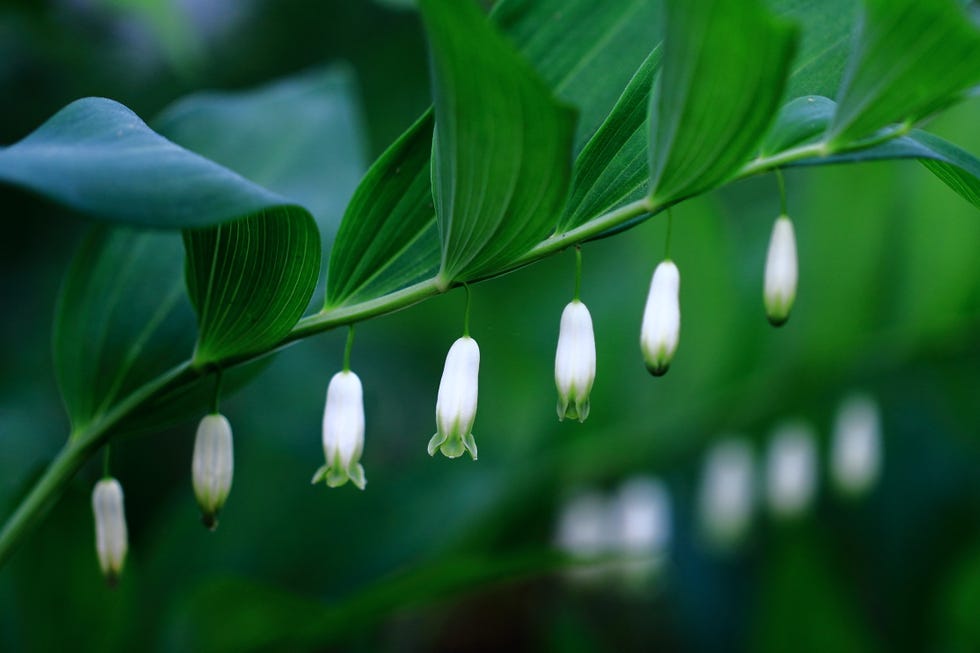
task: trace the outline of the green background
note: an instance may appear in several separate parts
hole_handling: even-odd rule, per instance
[[[433,459],[425,454],[444,354],[461,329],[464,298],[461,290],[359,326],[352,364],[365,385],[367,490],[314,488],[308,481],[322,461],[319,427],[326,383],[341,364],[344,333],[321,335],[282,351],[249,387],[222,402],[237,439],[235,484],[216,534],[201,528],[189,480],[193,424],[121,441],[113,447],[113,472],[125,487],[131,554],[119,589],[106,589],[96,564],[89,499],[100,465],[86,467],[44,523],[0,572],[0,651],[238,650],[534,651],[974,651],[980,649],[980,402],[980,215],[916,162],[792,170],[785,176],[800,252],[800,288],[792,319],[779,331],[768,326],[761,305],[762,270],[769,230],[779,207],[775,179],[766,175],[684,203],[674,210],[673,256],[681,271],[682,342],[668,376],[649,378],[638,352],[638,330],[649,277],[663,250],[666,221],[661,216],[623,235],[584,246],[583,298],[595,320],[599,369],[587,423],[557,423],[552,373],[558,319],[573,290],[574,258],[570,252],[473,288],[472,332],[482,350],[480,405],[475,428],[480,461]],[[373,159],[428,105],[425,41],[415,12],[371,3],[278,1],[218,4],[217,18],[153,1],[0,4],[0,92],[9,100],[0,105],[0,144],[17,140],[65,103],[86,94],[113,97],[147,118],[197,88],[242,89],[344,60],[356,76],[363,152],[321,150],[316,156]],[[835,409],[853,389],[871,393],[881,405],[884,431],[884,476],[867,498],[847,503],[831,493],[822,463],[818,499],[809,517],[787,526],[758,513],[745,546],[724,557],[703,550],[695,538],[694,496],[704,451],[721,433],[744,432],[761,452],[775,424],[801,417],[818,427],[822,462]],[[0,503],[6,515],[63,441],[68,429],[51,368],[51,319],[60,281],[88,224],[30,195],[3,188],[4,234],[0,241]],[[611,490],[636,472],[665,479],[674,497],[674,541],[658,582],[640,588],[568,586],[549,552],[560,503],[582,486]],[[928,129],[980,153],[979,99],[943,114]]]

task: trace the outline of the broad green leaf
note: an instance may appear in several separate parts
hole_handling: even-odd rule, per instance
[[[527,62],[495,31],[473,2],[454,0],[423,0],[420,5],[430,42],[435,118],[432,170],[433,192],[442,245],[442,262],[439,275],[443,284],[476,278],[510,262],[553,231],[569,185],[574,114],[558,103]]]
[[[758,148],[759,141],[774,116],[782,95],[794,50],[796,31],[781,20],[775,18],[754,0],[668,0],[666,13],[667,34],[664,45],[663,66],[651,104],[650,130],[651,142],[651,196],[657,204],[672,202],[714,187],[728,179]]]
[[[870,148],[842,154],[804,159],[789,165],[800,166],[896,159],[917,159],[952,189],[974,205],[980,208],[980,161],[971,154],[940,138],[921,130],[912,130],[909,134]],[[763,145],[762,156],[768,156],[784,150],[819,142],[835,114],[836,104],[827,98],[813,96],[792,101],[783,107]]]
[[[121,104],[101,98],[86,98],[69,104],[32,133],[14,145],[0,149],[0,181],[24,188],[97,219],[148,227],[179,228],[214,224],[287,204],[283,198],[202,157],[177,146],[149,129],[141,119]]]
[[[828,132],[828,140],[835,143],[845,143],[870,136],[876,131],[895,123],[913,124],[953,101],[968,88],[980,83],[980,32],[955,0],[865,0],[865,13],[859,36],[837,99],[838,111]]]
[[[152,121],[154,128],[171,140],[220,164],[308,209],[317,221],[325,248],[329,248],[349,200],[366,167],[364,134],[352,71],[345,67],[335,66],[303,73],[241,92],[208,92],[191,95],[172,104]]]
[[[434,217],[428,164],[431,151],[433,120],[431,111],[425,115],[388,150],[370,170],[352,198],[338,233],[338,243],[329,262],[326,303],[327,308],[379,296],[387,290],[408,286],[416,280],[431,278],[438,273],[440,248]]]
[[[651,86],[661,62],[661,49],[658,45],[645,60],[628,85],[606,120],[576,159],[571,193],[557,229],[558,234],[567,231],[622,204],[638,199],[646,193],[649,181],[647,165],[649,139],[646,127]]]
[[[810,95],[832,96],[838,91],[853,39],[853,32],[859,13],[860,3],[854,0],[769,0],[769,6],[773,12],[797,25],[801,32],[798,50],[793,60],[785,97],[789,99]]]
[[[139,386],[187,359],[193,348],[193,314],[186,298],[181,270],[182,248],[178,234],[116,229],[98,226],[83,242],[68,272],[56,310],[53,345],[55,370],[72,425],[76,431],[107,411],[118,400]]]
[[[496,5],[491,16],[559,97],[577,108],[581,114],[575,148],[580,149],[599,125],[655,42],[659,20],[659,3],[646,0],[611,0],[599,3],[589,0],[504,0]],[[433,208],[420,198],[432,198],[429,177],[430,146],[418,132],[426,121],[420,120],[372,166],[346,213],[331,256],[327,300],[328,307],[389,293],[433,277],[439,266],[438,235]],[[397,193],[379,194],[384,179],[413,179],[424,176],[425,192],[418,188],[414,201],[403,202]],[[399,242],[390,247],[377,247],[368,240],[369,233],[390,233],[419,234],[414,243]],[[425,128],[431,133],[431,121]]]
[[[187,290],[198,317],[199,333],[194,355],[195,366],[202,367],[225,358],[258,352],[277,344],[298,321],[309,302],[316,285],[320,266],[320,245],[316,224],[309,214],[299,209],[287,209],[279,211],[260,212],[239,220],[214,227],[184,230]]]

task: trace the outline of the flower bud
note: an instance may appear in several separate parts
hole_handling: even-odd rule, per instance
[[[881,433],[879,412],[876,404],[871,398],[864,396],[851,396],[841,406],[836,417],[831,450],[831,471],[835,484],[839,491],[847,495],[856,496],[865,493],[878,478],[881,461]]]
[[[96,536],[96,549],[101,569],[110,586],[115,585],[122,570],[128,547],[128,540],[123,501],[123,492],[120,484],[113,478],[105,478],[97,483],[94,489],[92,499]]]
[[[741,541],[751,521],[755,498],[753,463],[753,454],[748,444],[740,439],[724,439],[715,444],[707,454],[702,473],[699,494],[699,515],[702,531],[712,545],[729,548]]]
[[[787,321],[796,296],[798,277],[798,261],[795,235],[792,222],[788,216],[782,215],[775,220],[769,244],[766,263],[764,283],[764,303],[768,319],[773,326],[780,326]]]
[[[772,437],[767,454],[766,469],[766,496],[770,511],[778,517],[790,518],[798,516],[807,510],[811,503],[815,494],[817,478],[817,456],[814,435],[810,427],[802,423],[792,423],[780,427]]]
[[[641,347],[647,368],[654,376],[661,376],[667,372],[678,344],[680,324],[679,289],[679,272],[672,260],[665,260],[658,265],[654,272],[644,312],[641,331]]]
[[[323,421],[323,431],[322,435],[326,464],[317,471],[312,482],[316,483],[324,479],[329,487],[338,487],[344,485],[349,479],[357,488],[364,490],[366,482],[363,468],[359,462],[363,450],[365,427],[362,385],[357,375],[350,371],[342,371],[333,376],[328,386]]]
[[[478,391],[478,375],[480,359],[479,348],[475,340],[467,336],[463,336],[455,341],[448,352],[438,392],[436,411],[437,431],[428,444],[428,452],[431,456],[439,449],[446,457],[455,458],[467,450],[473,460],[477,460],[477,448],[471,431],[476,416]]]
[[[232,431],[228,420],[222,415],[216,413],[204,417],[199,424],[196,434],[192,464],[192,477],[195,494],[202,513],[202,520],[205,526],[213,531],[217,525],[217,516],[226,501],[232,484],[233,468],[233,444]]]
[[[555,362],[555,379],[559,397],[557,407],[558,416],[561,421],[566,417],[584,422],[590,411],[589,395],[596,375],[596,352],[592,320],[589,311],[582,302],[575,300],[566,306],[561,316],[560,329]]]

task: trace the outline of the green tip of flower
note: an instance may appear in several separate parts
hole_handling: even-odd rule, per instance
[[[428,452],[430,456],[434,455],[437,450],[448,458],[453,459],[460,457],[464,452],[468,452],[473,460],[477,460],[477,447],[472,433],[463,436],[455,435],[441,435],[437,433],[431,439],[428,446]]]
[[[780,327],[787,323],[789,316],[788,312],[781,315],[770,313],[767,314],[767,318],[770,324],[774,327]]]
[[[656,377],[660,377],[666,374],[670,368],[670,363],[665,361],[656,361],[655,363],[647,362],[646,367],[650,374]]]
[[[581,423],[586,420],[590,412],[590,399],[567,401],[560,397],[557,404],[557,413],[560,421],[564,421],[565,418],[572,419],[576,419]]]
[[[217,511],[212,512],[202,512],[201,519],[202,524],[206,527],[209,531],[214,532],[218,526]]]
[[[366,479],[363,467],[360,463],[353,463],[348,470],[347,475],[351,482],[359,489],[363,491],[366,485]]]

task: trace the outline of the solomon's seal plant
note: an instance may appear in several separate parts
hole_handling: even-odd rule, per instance
[[[101,570],[110,586],[115,585],[122,571],[128,549],[128,538],[123,499],[123,490],[116,478],[105,477],[95,485],[92,495],[92,507],[94,515],[96,551]]]
[[[957,0],[864,0],[858,20],[825,21],[823,4],[778,0],[666,0],[647,4],[633,0],[567,0],[557,9],[546,0],[500,0],[488,19],[474,0],[419,0],[429,50],[433,104],[368,169],[338,224],[320,221],[296,199],[283,196],[207,158],[207,147],[189,137],[175,144],[176,130],[174,113],[163,114],[155,131],[129,109],[111,100],[90,97],[70,103],[16,144],[0,149],[0,182],[35,193],[100,222],[80,246],[58,301],[54,345],[55,371],[72,426],[64,446],[0,530],[0,563],[23,541],[90,458],[121,435],[159,430],[207,411],[209,380],[308,337],[398,310],[462,285],[497,277],[577,245],[621,232],[680,203],[738,180],[791,167],[898,158],[916,159],[973,205],[980,205],[980,159],[914,126],[963,98],[980,82],[980,32]],[[466,331],[449,351],[436,403],[437,431],[428,448],[451,457],[477,453],[472,431],[476,410],[480,349]],[[359,462],[364,428],[361,383],[347,366],[331,381],[324,416],[324,479],[330,484],[365,481]],[[752,510],[745,483],[752,456],[738,445],[714,455],[706,470],[702,509],[710,531],[736,540]],[[671,364],[679,337],[679,272],[669,256],[656,268],[639,332],[649,371],[661,375]],[[767,270],[767,309],[774,322],[786,321],[795,288],[795,255],[788,219],[773,230],[772,287]],[[98,492],[94,504],[106,572],[118,573],[125,550],[121,490]],[[564,416],[585,418],[589,366],[566,375],[556,354],[556,385],[568,388]],[[330,243],[323,305],[304,316],[321,276],[322,234]],[[586,352],[584,305],[571,309],[579,327],[574,350]],[[645,39],[609,26],[648,27]],[[194,310],[189,322],[177,307],[182,296]],[[216,495],[206,495],[205,510],[217,510]],[[107,348],[78,346],[88,341],[107,342]]]
[[[217,412],[204,417],[198,425],[195,439],[192,463],[192,478],[195,495],[202,514],[202,521],[207,528],[214,530],[217,526],[217,515],[223,507],[231,489],[234,462],[232,429],[226,417]]]

